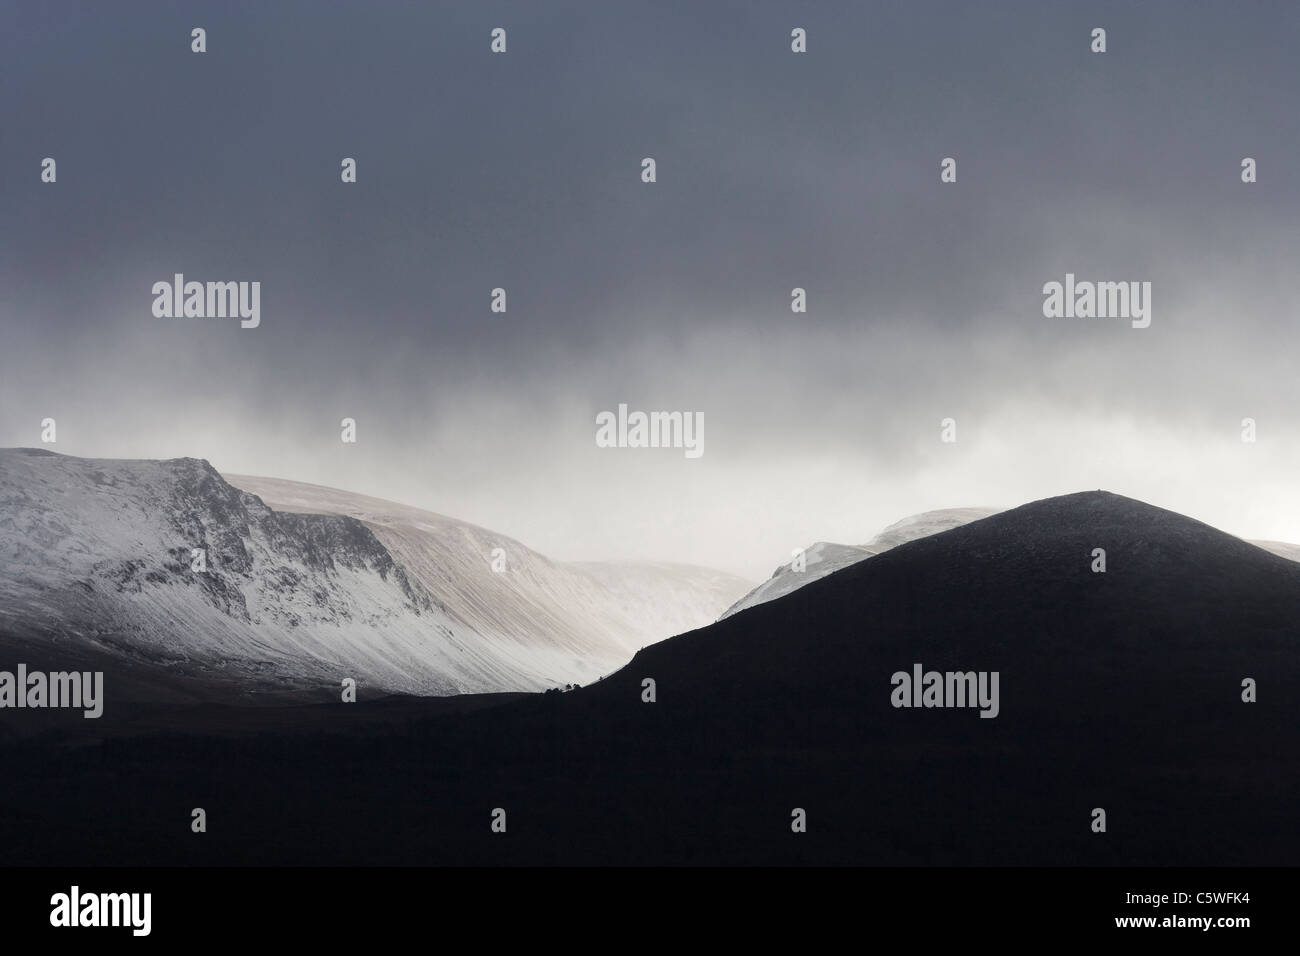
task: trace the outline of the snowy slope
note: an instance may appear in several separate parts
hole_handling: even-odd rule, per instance
[[[279,510],[233,486],[202,460],[136,461],[81,459],[28,449],[0,449],[0,650],[10,659],[19,647],[38,650],[51,667],[86,655],[183,681],[200,696],[255,698],[272,692],[337,694],[342,677],[357,678],[360,691],[435,694],[538,689],[601,675],[625,663],[636,646],[669,636],[644,619],[615,634],[597,626],[620,601],[580,570],[568,569],[488,531],[421,512],[410,525],[367,523],[347,514]],[[514,572],[494,575],[487,562],[491,547],[505,546]],[[193,548],[206,550],[206,572],[191,570]],[[606,616],[569,613],[567,602],[584,603]]]
[[[793,560],[778,567],[771,577],[726,610],[718,619],[724,619],[739,611],[784,596],[812,581],[818,579],[873,555],[878,552],[869,548],[825,542],[817,542],[805,549],[803,570],[796,570]]]
[[[609,672],[611,658],[620,666],[643,646],[711,623],[720,611],[752,587],[752,583],[724,572],[683,564],[640,562],[555,562],[511,538],[472,524],[409,506],[336,489],[285,480],[228,474],[226,479],[278,509],[353,516],[366,524],[412,578],[443,602],[451,615],[479,633],[493,637],[527,633],[532,643],[548,647],[579,640],[592,647],[592,660],[577,663],[570,679],[582,682]],[[494,550],[502,551],[497,564],[505,570],[492,571]]]
[[[995,508],[955,508],[925,512],[905,518],[887,527],[866,544],[858,546],[819,542],[805,549],[805,569],[797,572],[789,562],[778,567],[769,579],[726,610],[718,619],[724,619],[740,611],[786,595],[811,582],[908,541],[945,531],[997,513]]]
[[[864,546],[879,552],[919,538],[943,532],[999,513],[998,509],[979,507],[939,509],[906,517],[884,529]]]

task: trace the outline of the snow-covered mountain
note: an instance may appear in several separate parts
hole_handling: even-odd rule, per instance
[[[156,674],[160,685],[178,678],[198,696],[244,699],[273,691],[337,693],[343,677],[355,678],[361,691],[436,694],[533,689],[593,679],[625,663],[638,647],[705,623],[750,585],[717,572],[691,568],[656,569],[639,583],[632,568],[617,588],[583,566],[555,563],[506,537],[432,513],[313,486],[247,478],[287,504],[278,508],[228,482],[203,460],[133,461],[73,458],[37,449],[0,449],[0,649],[39,655],[52,667],[89,657]],[[505,549],[505,571],[492,571],[493,547]],[[194,549],[202,549],[206,570],[194,570]]]
[[[720,616],[719,621],[746,609],[786,595],[811,582],[903,543],[951,529],[998,513],[996,508],[957,508],[930,511],[907,517],[889,526],[863,545],[846,545],[819,541],[804,550],[804,568],[798,571],[793,560],[778,567],[771,577],[730,607]]]

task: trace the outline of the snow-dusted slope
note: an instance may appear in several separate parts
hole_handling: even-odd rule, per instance
[[[746,592],[753,583],[726,573],[690,565],[645,562],[567,563],[553,561],[515,540],[482,527],[417,508],[336,489],[285,480],[228,474],[226,479],[278,509],[353,516],[368,526],[410,576],[442,601],[452,615],[479,633],[495,637],[528,633],[530,641],[546,646],[579,639],[599,650],[589,661],[578,661],[569,679],[584,682],[620,665],[643,646],[711,623],[722,609]]]
[[[943,532],[998,513],[999,509],[980,507],[968,507],[934,510],[907,517],[885,528],[864,546],[869,549],[879,552],[919,538]]]
[[[931,511],[907,517],[887,527],[864,545],[858,546],[819,542],[805,549],[805,569],[797,571],[792,563],[780,565],[769,579],[726,610],[718,619],[724,619],[740,611],[786,595],[809,583],[905,542],[945,531],[998,513],[996,508],[957,508]]]
[[[804,567],[798,571],[794,560],[778,567],[771,577],[730,607],[720,616],[719,621],[747,608],[770,601],[788,594],[804,585],[871,556],[878,552],[869,548],[825,542],[816,542],[804,550]]]
[[[621,666],[638,646],[669,636],[644,618],[620,631],[602,629],[623,600],[583,571],[556,564],[512,541],[481,529],[412,509],[402,512],[411,520],[361,521],[345,508],[278,510],[230,484],[202,460],[136,461],[81,459],[28,449],[0,449],[0,645],[37,649],[53,668],[65,658],[92,656],[198,686],[222,686],[222,698],[308,691],[337,693],[342,678],[355,677],[362,692],[454,693],[537,689],[597,676]],[[505,547],[508,572],[497,574],[490,569],[491,548]],[[205,550],[206,571],[192,570],[192,548]]]

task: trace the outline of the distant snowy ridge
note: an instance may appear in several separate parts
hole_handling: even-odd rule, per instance
[[[880,531],[865,547],[880,552],[907,542],[939,533],[997,514],[1001,509],[982,507],[965,507],[933,510],[906,517]]]
[[[807,584],[908,541],[942,532],[997,513],[999,509],[983,508],[957,508],[930,511],[907,517],[887,527],[865,544],[855,546],[820,541],[804,549],[804,569],[796,570],[793,559],[778,567],[771,577],[725,611],[719,621],[746,609],[786,595]]]
[[[786,595],[812,581],[819,579],[877,553],[869,548],[825,542],[816,542],[803,550],[804,568],[798,571],[793,560],[777,567],[771,577],[726,610],[718,619],[724,619],[740,611]]]

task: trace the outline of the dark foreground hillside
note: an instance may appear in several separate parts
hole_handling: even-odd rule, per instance
[[[110,712],[98,743],[77,735],[15,738],[0,746],[0,857],[8,864],[786,864],[1036,864],[1237,865],[1300,863],[1300,665],[1300,567],[1199,523],[1125,498],[1098,492],[1042,501],[905,545],[706,628],[648,648],[621,672],[583,690],[465,707],[415,700],[312,708],[276,727],[210,730],[211,712],[182,708],[157,717],[163,736],[113,735]],[[920,662],[925,669],[999,672],[999,715],[982,720],[977,709],[891,707],[891,675]],[[1242,679],[1258,681],[1258,703],[1242,703]],[[207,811],[207,833],[189,831],[194,807]],[[807,811],[807,833],[791,832],[792,809]],[[1107,832],[1091,832],[1093,808],[1107,811]],[[1094,548],[1106,549],[1107,573],[1091,572]],[[506,833],[491,832],[493,808],[506,810]],[[644,678],[656,681],[656,702],[642,702]]]

